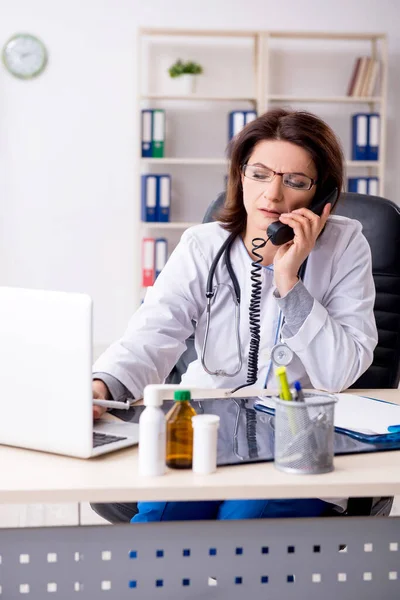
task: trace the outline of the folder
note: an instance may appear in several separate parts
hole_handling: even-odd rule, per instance
[[[161,109],[154,109],[153,112],[153,126],[152,149],[152,154],[153,158],[164,158],[165,132],[165,110]]]
[[[359,113],[352,115],[352,160],[368,160],[367,152],[368,144],[368,114],[364,113]]]
[[[256,111],[245,111],[245,121],[244,119],[245,125],[246,125],[257,118],[257,114]]]
[[[356,178],[349,178],[348,181],[348,191],[362,194],[366,194],[369,193],[368,188],[368,178],[364,177],[360,177]]]
[[[152,157],[152,131],[153,115],[153,111],[147,109],[141,111],[141,139],[142,157],[148,158]]]
[[[231,111],[229,114],[229,140],[236,136],[243,128],[245,124],[245,111]]]
[[[378,196],[379,194],[379,178],[377,177],[369,177],[368,180],[368,194],[374,196]]]
[[[167,261],[167,247],[168,249],[167,239],[163,238],[157,238],[155,241],[155,278],[157,278],[161,271],[164,267]]]
[[[368,154],[367,159],[377,161],[379,157],[379,149],[380,127],[380,117],[379,113],[370,113],[368,116],[369,123],[368,130]]]
[[[141,195],[142,221],[147,222],[152,222],[156,221],[156,214],[157,192],[157,176],[153,175],[146,175],[141,176]]]
[[[153,285],[155,278],[155,238],[143,238],[142,243],[142,287],[148,287]]]
[[[171,175],[157,175],[158,182],[157,189],[157,199],[156,220],[160,222],[168,222],[170,218],[171,190]]]

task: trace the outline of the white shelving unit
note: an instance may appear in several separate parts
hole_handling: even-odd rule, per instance
[[[207,111],[218,111],[226,102],[228,114],[233,102],[238,110],[244,104],[260,114],[277,105],[291,106],[319,113],[319,107],[337,106],[337,111],[349,108],[347,126],[350,130],[350,113],[357,111],[379,111],[381,117],[379,161],[360,161],[346,160],[347,175],[379,176],[379,193],[384,196],[385,170],[387,80],[387,42],[385,34],[377,33],[290,32],[286,31],[229,31],[141,28],[138,34],[138,113],[143,108],[152,107],[152,102],[156,103],[156,108],[166,108],[167,122],[170,103],[174,104],[176,110],[195,110],[199,104],[205,106],[208,102]],[[236,43],[247,43],[251,49],[246,67],[253,76],[251,85],[234,90],[232,94],[221,92],[220,81],[205,92],[187,95],[176,94],[169,89],[143,89],[143,73],[147,76],[156,70],[161,53],[155,55],[157,59],[146,63],[144,48],[145,43],[156,43],[160,40],[165,44],[183,44],[197,42],[201,44]],[[322,78],[319,94],[312,88],[309,94],[293,93],[277,93],[273,75],[277,56],[274,44],[281,44],[281,53],[285,53],[285,45],[296,44],[321,44],[332,44],[335,49],[340,46],[353,56],[345,62],[349,74],[345,83],[346,87],[352,71],[355,58],[361,54],[368,54],[374,59],[379,59],[381,64],[379,91],[372,97],[351,97],[320,92],[328,88]],[[222,152],[217,156],[210,151],[210,156],[191,157],[187,156],[171,156],[149,159],[141,157],[141,146],[138,142],[139,163],[141,172],[149,172],[155,166],[174,166],[180,168],[179,177],[185,177],[186,169],[193,167],[227,169],[228,163]],[[166,223],[142,223],[142,234],[179,231],[195,224],[187,219]],[[360,52],[360,44],[366,45],[368,49]],[[138,196],[140,199],[140,177],[138,177]],[[319,53],[319,58],[324,56],[324,47]],[[344,93],[345,88],[341,87],[336,91]],[[335,65],[328,64],[328,68],[335,69]],[[207,204],[214,198],[207,197]],[[218,47],[214,52],[217,60]]]
[[[380,33],[301,32],[269,31],[271,32],[260,32],[268,63],[271,59],[271,48],[274,40],[285,40],[322,41],[343,42],[348,44],[366,42],[369,46],[369,54],[372,59],[377,59],[381,62],[380,71],[380,87],[378,95],[367,97],[331,96],[332,95],[323,96],[282,95],[272,93],[270,77],[268,79],[268,69],[265,79],[265,94],[266,102],[262,109],[266,110],[275,103],[290,104],[303,104],[316,105],[320,104],[357,105],[370,112],[379,111],[381,118],[379,154],[379,161],[360,161],[346,160],[346,169],[366,169],[368,177],[375,175],[379,177],[379,194],[383,196],[385,183],[387,94],[388,55],[386,34]],[[359,54],[355,53],[354,58]],[[363,54],[368,55],[368,51]]]

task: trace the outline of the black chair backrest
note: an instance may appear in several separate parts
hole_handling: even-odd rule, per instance
[[[378,331],[378,343],[374,353],[373,363],[365,373],[353,384],[353,388],[397,388],[400,377],[400,208],[392,202],[383,198],[353,193],[342,193],[334,213],[360,221],[363,227],[363,232],[371,248],[373,276],[376,290],[376,300],[374,310]],[[209,222],[214,220],[219,209],[223,204],[226,195],[222,192],[206,211],[203,222]]]

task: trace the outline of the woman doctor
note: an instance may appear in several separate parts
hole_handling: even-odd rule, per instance
[[[187,230],[152,288],[148,290],[144,303],[133,316],[122,339],[110,346],[94,365],[93,394],[97,398],[142,397],[145,385],[163,382],[185,349],[185,341],[194,331],[197,357],[182,377],[182,386],[233,388],[246,383],[250,340],[249,309],[252,287],[253,238],[267,239],[266,230],[276,220],[294,229],[294,239],[280,247],[268,242],[259,252],[262,257],[259,357],[256,387],[276,387],[270,355],[277,343],[284,344],[291,358],[287,371],[289,381],[300,380],[303,386],[336,392],[351,386],[371,364],[378,337],[373,312],[375,295],[369,246],[362,233],[360,223],[340,216],[330,216],[331,205],[327,203],[320,217],[311,211],[312,205],[334,189],[341,190],[343,182],[343,154],[336,136],[326,123],[310,113],[276,109],[266,113],[247,125],[232,142],[229,180],[225,204],[218,221],[193,227]],[[300,500],[260,500],[178,503],[138,503],[139,512],[132,521],[223,518],[254,518],[274,516],[316,516],[324,513],[328,503],[318,499]],[[235,320],[235,296],[225,260],[219,260],[213,280],[215,295],[211,308],[211,318],[203,364],[201,358],[206,332],[206,286],[211,263],[231,231],[238,233],[230,250],[231,263],[241,289],[239,319]],[[299,280],[299,269],[307,258],[304,281]],[[238,348],[235,323],[239,329],[240,344]],[[100,416],[103,410],[95,406],[95,417]]]

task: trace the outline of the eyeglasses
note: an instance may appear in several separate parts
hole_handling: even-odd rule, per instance
[[[317,182],[317,181],[301,173],[280,173],[268,168],[255,165],[245,164],[242,168],[242,172],[244,176],[255,181],[269,183],[278,175],[282,177],[283,185],[291,189],[302,191],[310,190]]]

